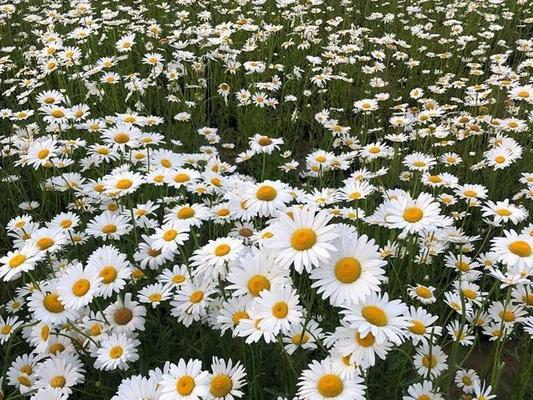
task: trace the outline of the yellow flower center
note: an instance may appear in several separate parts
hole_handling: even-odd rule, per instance
[[[215,255],[219,257],[222,257],[226,255],[231,251],[231,247],[227,244],[220,244],[222,245],[218,245],[215,249]]]
[[[421,321],[417,320],[413,320],[409,329],[411,332],[417,335],[422,335],[426,333],[426,328],[424,324]]]
[[[262,136],[258,141],[258,143],[262,146],[267,146],[272,144],[272,140],[267,136]]]
[[[516,317],[512,310],[506,310],[501,312],[500,311],[499,317],[506,322],[512,322],[514,321]]]
[[[43,304],[46,310],[52,313],[60,313],[64,311],[64,307],[63,305],[59,300],[59,295],[54,293],[50,293],[52,294],[49,294],[44,297]]]
[[[189,207],[183,207],[178,211],[177,216],[180,219],[188,219],[194,217],[195,213],[195,211],[193,208]]]
[[[292,343],[297,345],[301,345],[307,343],[309,339],[309,336],[306,334],[298,333],[292,336]]]
[[[416,292],[417,296],[424,298],[430,298],[432,297],[432,293],[430,289],[424,286],[420,286],[415,289],[415,294]]]
[[[194,380],[191,376],[185,375],[179,378],[176,383],[176,389],[178,393],[182,396],[187,396],[192,393],[195,387],[195,382]]]
[[[45,325],[41,328],[40,333],[40,337],[43,341],[47,341],[49,337],[49,335],[50,329],[48,325]]]
[[[60,375],[56,375],[58,376],[54,376],[49,382],[49,385],[53,388],[62,388],[64,387],[66,383],[66,379],[62,376]]]
[[[19,253],[15,255],[10,259],[8,264],[10,268],[16,268],[23,264],[26,260],[28,258],[24,255]]]
[[[382,327],[387,325],[388,321],[387,315],[381,308],[376,306],[371,305],[363,307],[362,311],[362,315],[367,321],[373,325]]]
[[[128,134],[126,133],[117,133],[114,137],[114,141],[119,144],[123,144],[128,142],[130,138]]]
[[[423,212],[420,208],[416,207],[409,207],[404,210],[403,217],[406,221],[411,223],[415,223],[419,221],[423,218]]]
[[[239,234],[242,236],[247,238],[253,235],[253,231],[251,229],[247,228],[242,228],[239,230]]]
[[[107,266],[103,268],[102,269],[99,274],[99,277],[101,277],[104,284],[108,284],[115,281],[115,280],[117,276],[117,270],[112,266]]]
[[[123,352],[123,348],[120,346],[115,346],[110,350],[109,355],[109,357],[112,359],[116,359],[122,356]]]
[[[467,190],[463,192],[466,197],[473,197],[477,196],[477,192],[473,190]]]
[[[71,220],[67,219],[62,221],[58,224],[64,229],[66,229],[72,226],[73,222]]]
[[[60,353],[64,351],[65,350],[65,346],[61,343],[53,343],[49,348],[49,353],[55,355]]]
[[[499,156],[496,156],[494,160],[495,160],[496,163],[500,164],[505,162],[506,160],[507,159],[503,156],[501,155],[497,155]]]
[[[62,110],[58,109],[56,109],[52,111],[51,114],[54,118],[62,118],[66,115],[65,114]]]
[[[0,332],[4,335],[8,335],[11,332],[12,328],[10,325],[5,325],[1,328]]]
[[[317,239],[317,235],[312,229],[308,228],[301,228],[294,231],[291,238],[291,244],[294,249],[301,251],[307,250],[313,247],[316,243]]]
[[[317,389],[321,396],[327,398],[331,398],[339,396],[343,392],[344,386],[343,382],[337,375],[331,374],[326,374],[319,379],[317,383]]]
[[[269,281],[265,276],[261,275],[254,275],[248,280],[247,287],[250,294],[255,297],[259,296],[262,290],[269,290],[271,286]]]
[[[464,376],[462,379],[463,384],[468,385],[466,386],[470,386],[472,383],[472,379],[468,376]]]
[[[437,360],[435,356],[433,355],[431,355],[431,360],[428,355],[424,355],[422,359],[422,364],[427,368],[434,368],[437,364]]]
[[[326,156],[320,155],[315,158],[315,161],[319,163],[322,163],[326,162],[327,158],[325,157]]]
[[[263,185],[257,190],[256,195],[257,199],[261,200],[262,201],[270,201],[274,200],[277,196],[277,192],[275,188],[271,186],[267,185]]]
[[[116,184],[116,188],[122,190],[128,189],[133,185],[133,181],[131,179],[123,178],[125,179],[120,179]]]
[[[380,148],[376,146],[373,146],[368,149],[369,153],[374,154],[378,154],[381,150]]]
[[[249,319],[249,314],[245,311],[238,311],[232,314],[232,321],[235,327],[236,326],[240,323],[241,318],[242,319]]]
[[[28,377],[21,375],[17,377],[18,382],[23,386],[29,387],[33,384],[32,383]]]
[[[352,257],[345,257],[336,262],[335,269],[335,276],[337,280],[343,283],[349,284],[355,282],[360,277],[361,273],[361,266],[360,262],[356,259]]]
[[[157,302],[161,301],[162,297],[160,293],[153,293],[148,296],[148,297],[151,302]]]
[[[92,336],[99,336],[101,333],[101,327],[98,323],[94,323],[89,329],[89,335]]]
[[[129,323],[133,318],[133,313],[130,309],[126,308],[123,308],[116,310],[113,317],[114,317],[114,321],[119,325],[125,325]]]
[[[438,183],[442,182],[442,179],[437,175],[430,175],[428,178],[428,180],[432,183]]]
[[[49,154],[50,153],[48,149],[41,149],[37,154],[37,158],[41,160],[45,159]]]
[[[89,290],[91,285],[90,284],[89,280],[85,279],[79,279],[79,280],[75,282],[72,288],[72,292],[75,296],[80,297],[84,296]]]
[[[512,215],[512,212],[507,209],[498,209],[495,213],[501,216],[508,216]]]
[[[190,180],[190,176],[188,174],[184,173],[179,173],[174,176],[174,181],[178,183],[182,183],[186,182]]]
[[[171,229],[163,233],[163,239],[168,242],[172,241],[177,237],[178,233],[176,230],[172,229]]]
[[[508,247],[509,251],[516,255],[520,257],[528,257],[531,255],[532,251],[531,247],[526,241],[520,240],[519,240],[512,242]]]
[[[233,381],[228,375],[224,374],[220,374],[214,376],[211,381],[210,386],[210,391],[213,396],[217,398],[223,398],[230,393],[233,387]]]
[[[108,234],[115,233],[117,230],[117,226],[113,224],[107,224],[102,227],[102,231],[104,234]]]
[[[194,291],[190,296],[190,301],[195,304],[200,302],[202,301],[204,297],[204,293],[200,290],[196,290],[198,291]]]
[[[369,332],[366,336],[362,337],[361,336],[359,332],[357,332],[355,336],[355,339],[358,344],[363,347],[370,347],[374,344],[375,340],[375,337]]]
[[[172,282],[176,284],[179,284],[185,281],[185,276],[180,274],[177,274],[172,277]]]
[[[287,303],[283,301],[278,301],[280,302],[275,303],[273,307],[272,308],[272,312],[275,317],[279,319],[282,319],[286,317],[288,313],[288,305]]]
[[[45,236],[38,240],[36,244],[39,249],[44,251],[51,247],[55,244],[55,242],[52,238],[48,237]]]
[[[33,369],[31,365],[24,365],[20,368],[20,372],[24,373],[28,375],[31,375],[33,373]]]
[[[475,299],[477,296],[477,292],[471,289],[466,288],[462,290],[463,295],[467,298],[471,299]]]

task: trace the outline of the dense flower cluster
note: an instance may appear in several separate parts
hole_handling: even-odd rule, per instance
[[[376,1],[275,0],[127,2],[85,0],[32,2],[0,0],[0,116],[2,223],[5,229],[0,257],[0,346],[5,366],[0,387],[5,399],[57,400],[95,398],[118,400],[350,399],[380,398],[375,389],[385,383],[405,400],[492,399],[506,374],[503,352],[530,346],[533,333],[533,225],[532,220],[533,180],[530,127],[533,119],[533,40],[529,39],[531,5],[522,0],[380,2]],[[487,362],[477,366],[469,357],[480,350]],[[386,368],[394,370],[396,385],[387,380]],[[528,371],[518,353],[513,363]]]

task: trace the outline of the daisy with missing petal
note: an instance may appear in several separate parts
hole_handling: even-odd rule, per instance
[[[180,359],[177,365],[171,364],[167,373],[163,375],[160,383],[161,393],[159,400],[199,400],[208,396],[209,390],[209,373],[202,370],[202,361],[193,359],[186,362],[184,359]]]
[[[325,400],[329,399],[342,400],[364,400],[366,387],[363,384],[363,379],[358,375],[348,378],[342,374],[342,370],[332,362],[329,357],[319,362],[315,360],[302,372],[297,385],[299,387],[297,394],[299,399],[304,400]]]
[[[101,339],[100,346],[96,352],[96,359],[94,365],[98,369],[108,371],[118,369],[125,370],[129,369],[128,362],[135,362],[139,357],[137,350],[137,348],[140,344],[139,340],[129,337],[124,334],[116,334],[116,333]]]
[[[19,277],[21,273],[35,269],[36,263],[44,257],[44,253],[40,251],[34,243],[27,243],[20,249],[8,252],[4,257],[0,258],[0,277],[2,277],[4,281],[10,281]]]
[[[77,263],[76,265],[72,266],[60,280],[57,286],[57,291],[59,294],[59,300],[68,308],[75,310],[77,310],[91,303],[93,299],[99,292],[99,286],[102,279],[94,268],[87,268],[84,270],[81,263]]]
[[[292,197],[289,193],[288,186],[280,181],[272,181],[268,180],[250,187],[246,194],[242,197],[241,201],[245,202],[248,211],[261,217],[273,216],[279,210],[284,208],[286,204],[292,201]]]
[[[335,306],[358,303],[371,293],[379,291],[379,287],[385,272],[383,268],[387,263],[380,258],[379,247],[365,235],[359,237],[355,234],[344,234],[338,239],[332,243],[337,250],[331,253],[331,257],[328,261],[311,272],[310,278],[315,281],[312,285],[313,288],[318,288],[317,293],[322,295],[322,299],[328,299]]]
[[[337,225],[327,223],[334,217],[328,210],[318,211],[307,207],[302,208],[294,208],[290,212],[281,214],[271,228],[275,239],[266,243],[267,246],[277,251],[279,261],[283,266],[288,267],[293,264],[297,272],[301,274],[304,269],[309,272],[321,263],[326,263],[330,258],[330,253],[336,250],[331,242],[339,236],[338,232]]]
[[[438,316],[435,316],[429,313],[422,307],[416,308],[411,306],[408,313],[406,314],[409,324],[407,327],[406,336],[411,339],[414,345],[417,345],[419,342],[426,343],[430,340],[435,340],[436,336],[440,336],[442,328],[438,326],[430,326],[438,320]]]
[[[533,268],[533,238],[529,235],[522,235],[517,233],[513,230],[508,231],[504,231],[504,237],[497,237],[492,240],[492,250],[497,256],[497,260],[509,266],[513,266]]]
[[[372,293],[362,302],[350,307],[341,312],[353,328],[357,329],[364,338],[370,331],[379,343],[389,340],[396,344],[402,344],[404,334],[403,330],[408,324],[407,320],[404,315],[407,311],[407,307],[399,300],[395,300],[389,301],[388,293],[384,293],[382,297],[377,293]]]
[[[246,375],[245,368],[238,362],[234,365],[232,360],[230,359],[226,362],[225,360],[213,357],[211,368],[212,372],[209,376],[209,391],[205,399],[220,400],[231,400],[242,397],[243,393],[240,389],[246,385]]]
[[[303,315],[302,308],[299,304],[299,297],[296,293],[295,289],[288,285],[273,287],[270,291],[266,290],[262,291],[258,297],[251,306],[251,315],[255,318],[261,319],[262,328],[276,335],[279,333],[287,334],[290,330],[291,325],[300,323]]]

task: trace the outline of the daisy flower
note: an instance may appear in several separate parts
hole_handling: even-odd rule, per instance
[[[128,362],[135,362],[139,357],[137,350],[137,348],[140,344],[140,341],[129,337],[124,334],[116,334],[116,333],[104,338],[100,340],[100,346],[96,352],[96,359],[94,365],[97,369],[108,371],[116,369],[125,370],[129,368]]]
[[[279,210],[284,208],[286,204],[293,200],[288,191],[288,186],[280,181],[274,181],[266,180],[259,184],[252,186],[242,198],[242,201],[246,202],[247,210],[251,213],[263,217],[273,216]]]
[[[0,315],[0,344],[3,344],[8,341],[12,334],[16,331],[19,326],[23,324],[23,321],[20,321],[17,316],[6,317],[6,320]]]
[[[156,283],[154,284],[148,285],[139,291],[138,296],[141,303],[151,304],[152,308],[156,308],[161,302],[170,299],[172,295],[172,288],[169,284],[165,285],[161,283]]]
[[[440,346],[436,345],[429,346],[431,345],[424,343],[419,347],[417,348],[417,352],[414,358],[414,365],[417,371],[420,376],[429,376],[432,378],[438,377],[447,368],[446,362],[447,356],[442,350]]]
[[[338,237],[338,230],[335,224],[327,224],[334,217],[326,210],[316,212],[314,209],[303,207],[305,208],[294,208],[288,213],[282,213],[273,225],[271,229],[274,235],[274,240],[267,241],[267,246],[277,252],[278,259],[283,266],[288,267],[293,263],[297,273],[302,273],[304,269],[309,272],[315,267],[329,260],[331,252],[337,250],[331,242]]]
[[[123,333],[128,334],[137,330],[144,331],[145,318],[146,314],[146,308],[135,301],[132,300],[132,293],[126,293],[123,298],[119,296],[116,301],[108,306],[104,311],[107,319],[113,328],[115,333]]]
[[[155,233],[150,237],[153,241],[150,246],[156,249],[161,250],[161,252],[170,252],[175,253],[179,246],[183,245],[189,237],[189,224],[182,221],[175,221],[164,225],[160,228],[157,228]]]
[[[492,238],[492,251],[496,254],[498,261],[499,261],[509,266],[524,266],[528,268],[533,268],[533,237],[516,233],[513,229],[509,231],[504,231],[505,236]]]
[[[210,240],[206,245],[195,251],[192,257],[190,258],[191,266],[196,267],[195,274],[205,274],[218,276],[229,262],[233,261],[238,258],[244,247],[241,241],[237,239],[228,237],[214,240]]]
[[[384,277],[385,272],[383,268],[387,263],[380,258],[379,248],[375,243],[373,239],[369,239],[366,235],[358,236],[348,232],[332,243],[336,250],[332,252],[329,260],[312,271],[309,277],[314,281],[311,287],[318,288],[317,293],[322,295],[322,299],[328,299],[335,306],[358,303],[371,293],[379,291],[379,286]]]
[[[357,375],[349,379],[342,376],[340,368],[335,367],[331,359],[327,358],[319,362],[314,359],[301,374],[297,383],[298,389],[297,396],[302,400],[325,400],[333,398],[337,400],[364,400],[366,387],[363,384],[363,379]]]
[[[396,344],[402,344],[404,334],[403,330],[408,324],[407,320],[404,316],[407,311],[407,307],[399,300],[395,300],[389,301],[388,292],[381,295],[377,293],[373,293],[368,296],[363,301],[352,306],[346,306],[346,310],[341,311],[344,317],[351,327],[356,329],[364,338],[370,331],[379,343],[389,340]]]
[[[84,270],[81,262],[71,266],[64,276],[62,276],[57,285],[57,292],[59,295],[59,300],[68,308],[75,310],[77,310],[91,303],[94,296],[98,295],[100,291],[99,288],[102,278],[99,276],[98,271],[93,268],[87,268]]]
[[[177,365],[171,364],[167,373],[163,375],[160,383],[161,389],[161,393],[160,400],[199,400],[209,395],[209,373],[202,370],[202,365],[201,361],[192,359],[186,362],[184,359],[180,359]]]
[[[92,275],[92,271],[95,271],[101,279],[100,284],[100,295],[104,298],[111,297],[112,294],[120,292],[126,286],[126,280],[130,280],[131,270],[130,264],[127,260],[125,255],[121,253],[117,248],[111,245],[104,245],[93,252],[88,258],[87,263],[86,270],[88,274]]]
[[[31,243],[27,243],[21,248],[17,250],[8,252],[7,254],[0,259],[0,277],[2,277],[4,281],[10,281],[19,277],[21,273],[35,269],[36,263],[44,257],[44,253],[39,250],[35,244]]]
[[[230,359],[226,362],[225,360],[215,357],[213,357],[211,365],[211,373],[209,376],[209,391],[205,399],[226,400],[231,400],[242,397],[243,393],[240,389],[246,385],[246,375],[245,368],[238,362],[234,365],[232,360]]]
[[[281,285],[283,286],[274,287],[269,290],[265,290],[261,291],[258,297],[251,306],[251,315],[256,318],[260,318],[261,322],[262,328],[273,333],[275,336],[279,333],[287,334],[290,330],[291,325],[301,322],[302,316],[302,308],[299,304],[299,297],[296,293],[295,289],[288,285]]]

